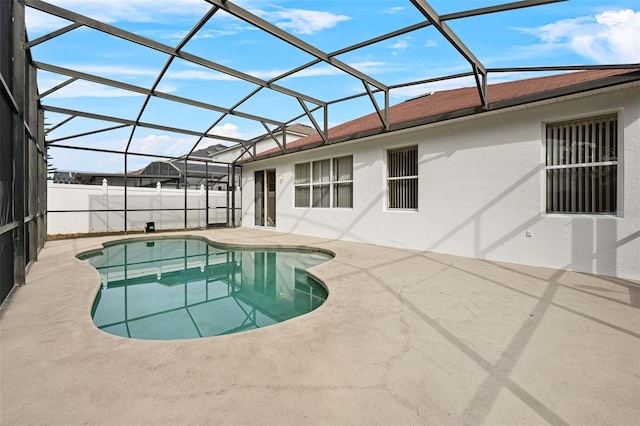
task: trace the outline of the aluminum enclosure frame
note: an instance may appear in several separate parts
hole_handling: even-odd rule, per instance
[[[287,147],[286,131],[279,142],[275,132],[301,119],[308,120],[320,135],[324,144],[328,144],[329,108],[357,98],[368,100],[371,111],[379,118],[382,131],[393,131],[389,125],[390,90],[465,77],[473,77],[477,88],[479,108],[486,109],[490,106],[486,83],[490,75],[512,72],[563,71],[612,68],[640,68],[640,64],[487,68],[449,25],[450,21],[567,1],[563,0],[524,0],[441,15],[437,13],[427,0],[406,0],[424,20],[327,53],[228,0],[201,0],[210,7],[174,46],[162,43],[41,0],[3,0],[1,6],[1,33],[3,41],[0,78],[2,97],[1,184],[12,189],[0,191],[0,236],[6,244],[0,245],[0,259],[4,272],[10,267],[13,276],[9,287],[24,284],[26,269],[46,240],[46,195],[47,149],[52,148],[123,154],[125,187],[124,224],[127,232],[127,198],[126,194],[129,156],[184,160],[186,176],[190,161],[227,165],[230,190],[228,194],[228,226],[235,226],[237,209],[234,190],[239,178],[236,172],[237,162],[245,154],[255,161],[256,138],[244,139],[217,135],[212,131],[226,117],[236,117],[257,123],[266,130],[267,138],[276,143],[281,153],[293,152]],[[149,87],[129,84],[120,79],[108,79],[95,74],[49,64],[32,57],[32,48],[43,45],[58,37],[81,28],[89,28],[126,42],[164,54],[167,59]],[[276,38],[297,50],[312,57],[310,61],[269,79],[264,79],[184,51],[185,47],[213,17],[222,12],[234,16],[253,28]],[[443,38],[468,64],[469,69],[463,72],[388,85],[337,57],[399,36],[411,34],[426,27],[434,27]],[[256,86],[231,106],[205,102],[164,92],[160,88],[170,66],[178,59]],[[57,106],[51,95],[77,81],[86,81],[144,96],[145,100],[134,116],[123,118],[104,114],[91,109],[81,110]],[[329,66],[359,82],[363,88],[360,92],[335,99],[321,99],[303,91],[292,90],[282,85],[281,80],[320,64]],[[141,121],[152,98],[222,114],[208,125],[198,129],[169,126],[163,123]],[[184,156],[174,157],[134,151],[131,146],[136,131],[143,128],[192,136],[197,139]],[[300,106],[302,112],[286,119],[276,119],[267,114],[248,113],[242,109],[266,88],[291,99]],[[197,146],[206,138],[236,143],[243,148],[234,162],[222,163],[194,156]],[[25,23],[25,7],[66,20],[71,24],[32,40],[27,37]],[[63,143],[101,133],[125,129],[130,130],[124,150],[108,150],[81,144],[75,145]],[[88,118],[107,123],[103,128],[75,133],[59,138],[48,137],[53,130],[64,128],[76,118]],[[61,76],[65,80],[45,92],[39,92],[36,82],[38,70]],[[45,130],[44,115],[48,112],[66,115],[64,119]],[[184,224],[186,229],[188,209],[185,184]],[[8,294],[3,286],[1,300]]]
[[[217,136],[209,133],[227,114],[259,122],[271,133],[269,126],[283,127],[301,118],[309,119],[326,143],[328,128],[327,107],[332,105],[359,97],[369,97],[373,111],[377,113],[384,128],[389,129],[389,91],[396,88],[456,78],[471,75],[475,77],[481,105],[486,108],[488,101],[486,91],[488,71],[485,67],[447,24],[447,21],[561,2],[569,0],[524,0],[439,16],[426,0],[408,0],[426,18],[423,22],[382,35],[333,52],[324,52],[237,5],[227,0],[203,0],[212,6],[176,46],[167,45],[62,8],[40,0],[18,0],[28,7],[73,22],[70,25],[26,43],[28,49],[66,33],[82,27],[91,28],[135,44],[166,54],[168,59],[150,88],[139,87],[121,82],[36,61],[35,65],[38,69],[70,77],[66,81],[42,94],[40,98],[45,110],[75,117],[93,118],[122,125],[131,126],[131,133],[124,153],[139,154],[129,151],[136,127],[144,127],[196,136],[198,140],[187,155],[192,153],[203,138],[212,137],[249,146],[251,141]],[[264,80],[181,50],[220,9],[261,31],[265,32],[314,57],[312,61],[268,80]],[[356,50],[433,25],[455,49],[469,62],[470,72],[434,78],[389,86],[337,59],[338,55]],[[247,95],[230,108],[180,97],[159,91],[158,87],[171,63],[177,58],[257,85],[257,89]],[[47,103],[47,96],[77,80],[83,80],[146,95],[146,99],[136,118],[126,120],[85,111],[61,109]],[[278,81],[293,74],[307,69],[319,63],[325,63],[361,81],[364,91],[344,98],[324,100],[277,85]],[[223,116],[204,130],[187,129],[165,126],[158,123],[145,123],[140,120],[152,96],[175,102],[220,112]],[[285,122],[242,112],[238,109],[265,87],[297,100],[304,112]],[[323,109],[324,120],[319,123],[312,114]],[[373,95],[383,93],[385,105],[379,105]],[[508,72],[514,69],[505,68],[494,72]],[[286,143],[279,148],[286,153]],[[530,71],[541,70],[530,67]],[[56,142],[47,141],[48,145]]]
[[[26,34],[24,24],[24,10],[18,3],[1,1],[0,6],[0,37],[3,41],[0,60],[0,91],[3,95],[0,104],[0,303],[7,299],[16,286],[25,285],[26,273],[31,263],[37,260],[39,252],[45,243],[47,215],[46,168],[47,163],[43,129],[44,115],[37,100],[36,69],[32,63],[29,51],[24,48]],[[0,314],[5,305],[0,306]]]
[[[390,90],[465,77],[474,77],[480,106],[484,111],[490,106],[487,88],[489,73],[499,74],[513,72],[560,71],[580,69],[606,68],[602,66],[512,67],[488,69],[449,26],[449,21],[569,1],[565,0],[522,0],[441,15],[436,12],[427,0],[406,0],[423,17],[424,21],[330,52],[325,52],[230,1],[224,0],[201,0],[212,6],[175,46],[165,44],[46,2],[42,0],[12,0],[21,2],[27,7],[70,21],[69,25],[25,43],[27,50],[81,27],[90,28],[166,55],[167,60],[150,87],[142,87],[38,61],[33,62],[37,69],[64,76],[68,79],[38,96],[45,111],[67,115],[70,117],[49,130],[57,129],[77,117],[89,118],[115,124],[106,128],[65,137],[70,139],[127,127],[132,128],[125,148],[121,153],[125,155],[125,175],[130,171],[126,169],[127,155],[146,155],[130,149],[137,128],[146,128],[193,136],[198,138],[185,157],[189,158],[203,139],[210,138],[239,144],[244,147],[243,154],[252,155],[253,141],[217,135],[211,132],[226,116],[234,116],[256,122],[265,128],[269,137],[278,144],[281,153],[288,153],[286,139],[281,143],[273,136],[273,130],[284,127],[301,119],[309,120],[321,137],[324,143],[328,143],[328,107],[364,96],[369,99],[371,110],[377,114],[384,131],[391,131],[389,126]],[[313,57],[313,60],[268,80],[261,79],[241,71],[184,51],[186,44],[221,10],[260,31],[264,32]],[[432,25],[442,36],[469,64],[469,71],[391,85],[387,85],[341,61],[337,57],[401,35],[406,35]],[[229,107],[173,95],[158,89],[169,68],[176,58],[255,85],[255,89]],[[125,119],[92,112],[57,107],[49,103],[47,98],[58,90],[78,80],[95,83],[130,92],[145,95],[145,100],[136,117]],[[277,83],[283,79],[321,63],[335,68],[361,82],[363,90],[359,93],[336,99],[321,99],[299,91],[291,90]],[[204,129],[187,129],[140,121],[152,97],[221,113],[220,117]],[[303,112],[286,120],[281,120],[241,111],[242,107],[264,89],[269,89],[296,100]],[[47,140],[47,146],[63,147],[57,143],[60,139]],[[385,98],[382,106],[375,97],[379,93]],[[324,119],[318,120],[313,114],[320,111]],[[615,67],[626,68],[630,65],[620,65]]]

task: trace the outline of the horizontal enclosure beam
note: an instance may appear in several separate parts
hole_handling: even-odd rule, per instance
[[[40,37],[30,42],[26,43],[26,48],[30,48],[44,42],[66,33],[82,26],[80,23],[73,23],[63,28],[48,34]]]
[[[20,225],[20,222],[16,221],[1,225],[0,226],[0,235],[11,231],[16,228]]]
[[[123,128],[131,126],[127,124],[122,124],[120,125],[114,126],[102,129],[91,131],[81,133],[69,136],[66,136],[54,139],[47,140],[46,143],[47,146],[52,146],[56,142],[64,140],[67,140],[79,137],[87,136],[95,134],[102,133]]]
[[[568,0],[524,0],[502,4],[486,7],[474,9],[443,15],[440,16],[440,20],[442,21],[472,17],[489,14],[508,11],[554,3],[570,1]]]

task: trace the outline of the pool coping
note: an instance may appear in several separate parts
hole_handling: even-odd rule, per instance
[[[267,250],[301,250],[306,251],[321,252],[335,257],[335,253],[329,249],[321,248],[313,248],[307,245],[255,245],[247,243],[243,244],[238,243],[234,244],[223,243],[213,240],[205,235],[191,234],[180,231],[177,231],[170,234],[166,233],[148,233],[143,236],[137,235],[129,237],[123,236],[119,236],[102,243],[100,248],[86,250],[76,255],[78,257],[85,255],[88,253],[99,250],[106,247],[117,244],[123,241],[142,241],[164,239],[183,239],[184,237],[205,241],[214,245],[223,246],[229,249],[254,249],[258,250],[262,249]]]

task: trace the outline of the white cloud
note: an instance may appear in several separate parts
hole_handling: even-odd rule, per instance
[[[282,9],[275,11],[255,10],[254,13],[270,20],[275,21],[277,26],[285,30],[289,30],[295,34],[312,34],[327,29],[335,27],[340,22],[352,19],[345,15],[339,15],[328,12],[320,11],[297,9]]]
[[[168,147],[170,142],[172,142],[172,137],[168,135],[157,135],[151,134],[142,139],[136,139],[132,140],[130,147],[130,151],[136,152],[147,153],[154,153],[158,151],[158,148],[161,148],[164,152]]]
[[[188,80],[211,80],[222,81],[237,80],[239,79],[230,75],[214,71],[202,70],[183,70],[181,71],[169,71],[165,74],[165,78],[171,79]]]
[[[242,135],[238,126],[231,123],[226,123],[221,125],[214,127],[211,133],[215,135],[223,136],[241,139]]]
[[[162,154],[167,155],[171,155],[176,156],[185,155],[192,149],[196,142],[193,138],[179,138],[171,137],[170,139],[171,145],[167,149],[162,152]]]
[[[342,71],[335,67],[328,65],[321,65],[308,68],[297,72],[288,77],[293,78],[304,78],[320,76],[326,76],[337,75],[342,73]],[[282,70],[277,72],[278,73],[270,78],[276,77],[274,76],[279,75],[286,71]]]
[[[321,76],[337,75],[342,73],[342,71],[335,67],[328,65],[321,65],[304,69],[289,76],[286,78],[301,78]],[[270,70],[256,70],[248,71],[247,74],[265,80],[270,80],[290,71],[285,69],[272,69]]]
[[[541,45],[531,47],[531,49],[544,49],[548,51],[559,49],[568,49],[584,57],[600,63],[631,63],[640,62],[640,11],[626,10],[611,10],[603,12],[592,17],[587,16],[563,20],[535,28],[521,28],[520,30],[538,37],[541,41]]]
[[[147,30],[149,31],[141,31],[137,33],[150,39],[167,40],[171,42],[177,42],[182,41],[189,31],[185,30],[179,31]],[[190,40],[207,39],[212,39],[220,37],[234,35],[242,31],[248,29],[236,27],[223,30],[218,30],[202,29],[195,34]]]
[[[389,46],[389,48],[393,50],[393,55],[397,55],[399,51],[400,52],[409,48],[409,42],[407,39],[397,40],[396,42]]]
[[[304,78],[322,76],[344,75],[346,73],[333,66],[327,64],[327,65],[316,66],[305,69],[289,76],[288,78]],[[358,62],[348,63],[348,65],[360,72],[374,74],[382,71],[382,69],[386,64],[385,62],[371,61]],[[285,70],[274,70],[270,71],[263,71],[251,72],[250,74],[264,79],[273,78],[286,72]]]
[[[388,9],[381,11],[381,13],[388,14],[396,14],[401,12],[406,9],[403,7],[398,6],[396,7],[392,7]]]
[[[398,50],[404,50],[408,48],[409,47],[409,43],[408,41],[403,39],[404,40],[399,40],[394,43],[390,46],[391,49]]]
[[[41,32],[50,31],[65,27],[71,23],[70,21],[51,15],[29,8],[25,8],[25,22],[28,32]]]
[[[350,63],[349,65],[363,73],[368,73],[373,74],[378,73],[384,71],[384,67],[388,64],[384,62],[374,61],[364,61],[362,62],[358,62]]]
[[[150,134],[143,138],[136,138],[132,139],[129,149],[130,152],[162,155],[177,156],[185,154],[192,148],[196,141],[195,137],[177,137],[164,134],[157,135],[155,134]],[[123,151],[126,147],[127,139],[121,140]]]
[[[431,40],[431,39],[426,41],[424,46],[427,47],[437,47],[438,45],[438,44],[435,40]]]
[[[164,93],[172,93],[178,90],[178,86],[170,84],[163,82],[161,82],[156,89],[156,91]]]

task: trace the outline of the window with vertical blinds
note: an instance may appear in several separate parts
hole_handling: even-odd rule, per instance
[[[546,125],[546,145],[547,213],[586,213],[617,214],[618,124],[617,113],[593,118],[550,124]]]
[[[417,146],[399,149],[389,150],[387,159],[388,173],[387,180],[388,206],[389,209],[418,209],[418,173]]]
[[[331,207],[342,208],[353,208],[353,160],[352,155],[330,159],[320,160],[306,163],[296,164],[294,170],[294,203],[295,207],[327,208]]]

